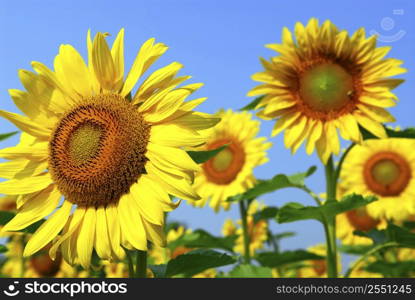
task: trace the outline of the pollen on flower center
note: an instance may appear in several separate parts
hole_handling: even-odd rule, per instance
[[[97,124],[85,122],[78,127],[72,134],[69,139],[68,148],[69,155],[75,164],[81,165],[94,157],[98,152],[100,146],[100,142],[103,132],[103,128]]]
[[[214,183],[219,184],[228,184],[234,180],[242,169],[244,165],[245,161],[245,153],[239,142],[231,139],[220,139],[208,145],[209,150],[215,149],[226,144],[228,144],[227,148],[218,153],[215,157],[203,164],[203,169],[208,180]]]
[[[72,203],[82,206],[99,206],[118,201],[122,195],[128,193],[131,185],[137,181],[144,170],[146,159],[145,155],[149,136],[150,127],[133,105],[120,96],[112,94],[99,95],[86,99],[61,118],[52,135],[49,145],[49,166],[52,177],[63,195]]]
[[[364,167],[364,178],[367,185],[373,192],[383,196],[394,196],[398,195],[405,190],[411,178],[411,170],[409,164],[403,157],[396,153],[392,152],[379,152],[371,157],[366,163]]]
[[[299,92],[302,99],[305,103],[313,109],[320,112],[338,111],[346,105],[349,101],[354,89],[353,78],[344,68],[337,64],[331,63],[323,63],[312,67],[305,71],[300,78],[300,85]]]

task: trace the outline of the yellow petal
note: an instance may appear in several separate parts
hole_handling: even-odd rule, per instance
[[[327,122],[325,125],[325,131],[328,143],[330,144],[331,151],[336,155],[338,155],[340,151],[340,144],[338,136],[336,127],[334,122]]]
[[[275,136],[293,124],[301,115],[301,113],[299,112],[292,112],[294,113],[289,113],[283,116],[277,120],[272,131],[272,136]]]
[[[90,74],[91,82],[93,89],[95,93],[99,93],[100,91],[100,85],[95,75],[94,69],[92,61],[93,49],[90,29],[88,29],[87,36],[87,41],[88,61],[88,69]]]
[[[63,233],[63,234],[53,245],[49,250],[49,254],[52,260],[55,260],[57,251],[60,245],[64,242],[69,238],[71,238],[74,233],[79,227],[82,223],[83,218],[85,214],[86,209],[82,207],[77,207],[74,212],[70,221],[70,224],[67,231]]]
[[[317,140],[319,140],[321,136],[323,128],[322,122],[318,120],[313,127],[312,131],[311,131],[309,136],[307,140],[306,149],[306,153],[309,155],[313,152],[316,144]]]
[[[131,91],[138,80],[147,69],[168,49],[164,44],[160,43],[154,44],[154,38],[148,40],[144,43],[140,49],[122,88],[121,95],[125,97]]]
[[[67,81],[76,93],[85,97],[91,96],[93,91],[92,85],[91,83],[89,70],[80,54],[70,45],[61,45],[60,49],[59,54],[61,61],[62,70]]]
[[[154,190],[151,185],[146,185],[146,183],[152,182],[145,177],[139,179],[139,183],[133,184],[130,189],[131,196],[130,198],[134,200],[139,210],[141,215],[150,222],[154,224],[161,225],[164,223],[164,212],[159,199],[162,196],[157,194],[158,191]]]
[[[394,122],[396,121],[394,117],[388,112],[385,109],[369,105],[357,104],[357,107],[365,114],[375,121],[382,123],[385,122]]]
[[[0,150],[0,158],[11,159],[26,159],[39,161],[43,161],[47,160],[48,156],[48,142],[40,142],[42,143],[37,143],[30,145],[25,143],[21,143],[22,146],[17,146],[6,148]]]
[[[153,224],[148,222],[144,219],[142,219],[145,229],[147,235],[147,239],[153,243],[155,245],[161,247],[166,247],[166,240],[164,232],[163,226]]]
[[[42,190],[52,183],[52,180],[49,173],[46,173],[45,175],[29,177],[22,179],[14,179],[2,182],[0,182],[0,193],[10,195],[27,194],[35,192]]]
[[[14,218],[10,222],[6,224],[3,230],[6,231],[17,231],[27,227],[36,222],[49,215],[58,205],[61,198],[61,194],[55,186],[52,185],[44,190],[30,195],[26,195],[25,198],[24,205],[19,208],[18,212]]]
[[[124,28],[122,28],[119,32],[114,42],[111,50],[111,54],[114,62],[115,74],[115,89],[118,90],[120,89],[123,83],[124,73]]]
[[[191,201],[198,200],[201,198],[194,190],[190,184],[186,179],[178,177],[168,173],[163,172],[154,166],[149,164],[150,165],[146,165],[146,169],[152,180],[156,180],[165,191],[170,194],[179,198]]]
[[[108,231],[110,238],[111,248],[114,254],[114,256],[120,259],[124,256],[124,251],[120,245],[121,241],[120,223],[116,205],[111,204],[106,207],[105,213],[106,212]]]
[[[17,127],[22,130],[40,139],[44,140],[48,140],[50,136],[51,132],[51,130],[46,127],[40,126],[33,122],[28,118],[17,114],[0,110],[0,115],[11,122]]]
[[[196,164],[184,150],[177,148],[169,147],[156,144],[149,142],[147,146],[147,155],[154,155],[158,157],[161,161],[167,161],[176,166],[180,169],[185,169],[195,171],[199,171],[200,169],[199,165]]]
[[[284,137],[284,141],[285,147],[290,148],[291,148],[294,142],[298,139],[300,135],[303,131],[305,127],[307,122],[307,118],[305,117],[301,117],[294,123],[289,127],[286,129]]]
[[[156,125],[151,127],[150,142],[170,147],[194,147],[202,145],[206,142],[206,137],[202,136],[195,131],[194,130],[190,130],[184,127],[172,124],[167,125]]]
[[[115,69],[113,60],[108,46],[104,36],[102,33],[97,33],[94,39],[92,47],[92,62],[94,69],[95,75],[102,87],[107,90],[113,90],[115,82]]]
[[[8,162],[0,163],[0,177],[7,179],[24,179],[22,178],[38,175],[46,170],[48,165],[46,161],[40,162],[36,161],[24,160],[14,160]]]
[[[327,162],[332,152],[330,146],[329,142],[327,141],[327,137],[325,132],[323,130],[323,132],[320,138],[316,143],[316,146],[318,154],[323,164],[327,164]]]
[[[101,207],[97,208],[96,213],[96,226],[95,247],[96,251],[99,257],[103,259],[111,259],[111,249],[109,232],[107,224],[105,208],[101,206]]]
[[[27,257],[35,253],[45,247],[52,239],[56,237],[65,225],[69,217],[72,207],[72,203],[65,201],[60,209],[59,209],[48,219],[39,227],[30,239],[26,246],[24,250],[23,256]]]
[[[78,256],[79,262],[84,268],[89,268],[91,259],[92,252],[94,244],[95,233],[96,221],[96,214],[95,207],[89,207],[86,211],[83,219],[80,225],[80,229],[79,234],[77,239],[76,248]]]
[[[385,130],[383,126],[378,122],[373,120],[367,116],[360,112],[356,112],[355,111],[354,116],[359,124],[366,129],[372,133],[376,136],[382,138],[387,138],[387,135]]]
[[[130,194],[126,194],[120,199],[117,207],[122,234],[126,237],[127,241],[136,249],[146,251],[147,249],[147,242],[145,230],[141,218],[140,214],[135,201]]]

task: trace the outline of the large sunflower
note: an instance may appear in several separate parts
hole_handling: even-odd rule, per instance
[[[18,231],[47,216],[51,215],[33,235],[24,249],[24,256],[32,255],[52,241],[53,245],[49,252],[54,259],[59,248],[67,261],[89,267],[93,248],[102,259],[115,259],[123,256],[123,248],[147,250],[147,240],[161,246],[165,244],[163,232],[164,212],[174,209],[178,204],[171,201],[169,194],[186,200],[198,200],[198,196],[191,186],[192,174],[200,169],[183,149],[202,145],[206,139],[197,132],[212,126],[219,120],[192,110],[206,98],[185,102],[186,98],[202,85],[194,84],[177,87],[190,76],[175,77],[182,65],[175,62],[154,72],[146,78],[133,94],[132,89],[143,74],[167,49],[165,45],[150,39],[143,44],[128,75],[124,77],[124,30],[120,30],[110,50],[103,33],[98,33],[92,42],[89,32],[87,37],[88,55],[88,66],[78,52],[70,45],[62,45],[54,61],[54,72],[39,62],[33,62],[32,66],[38,74],[23,70],[18,73],[26,91],[9,90],[14,102],[26,116],[0,110],[0,115],[12,122],[24,132],[22,138],[28,146],[21,145],[1,150],[0,157],[9,159],[15,163],[15,172],[20,175],[0,184],[0,193],[8,195],[22,195],[17,215],[4,227],[3,231]]]
[[[356,193],[364,195],[376,195],[378,200],[368,205],[366,209],[369,215],[376,219],[385,218],[397,221],[401,221],[406,219],[415,212],[415,155],[413,150],[415,147],[415,141],[410,139],[392,138],[387,139],[373,140],[367,140],[361,145],[356,145],[349,153],[344,161],[341,174],[341,179],[346,190],[345,194]]]
[[[356,142],[362,141],[358,125],[362,126],[378,137],[387,137],[381,122],[394,122],[393,117],[384,109],[395,105],[396,96],[389,91],[400,84],[403,80],[387,78],[407,71],[400,67],[402,61],[391,58],[385,58],[391,47],[376,48],[376,35],[366,38],[364,28],[359,29],[350,38],[347,31],[339,31],[329,20],[319,26],[317,19],[312,18],[306,26],[300,23],[295,25],[295,41],[288,29],[284,28],[282,34],[282,44],[271,44],[266,46],[281,54],[268,61],[261,59],[265,71],[252,75],[253,80],[264,83],[250,90],[248,96],[265,95],[255,108],[264,108],[257,114],[264,119],[278,119],[271,134],[276,135],[285,130],[284,142],[286,147],[295,152],[306,139],[306,153],[311,154],[316,147],[321,159],[325,164],[332,153],[339,154],[340,146],[337,129],[343,138]]]
[[[194,186],[196,191],[203,199],[195,203],[193,202],[196,206],[204,206],[210,199],[210,206],[217,212],[221,207],[229,209],[229,202],[224,201],[229,197],[241,193],[254,185],[255,181],[253,173],[254,168],[267,162],[266,150],[271,147],[271,143],[267,141],[265,137],[256,137],[260,129],[260,125],[259,121],[253,120],[251,114],[246,112],[237,113],[230,110],[217,112],[217,116],[221,118],[220,123],[205,133],[207,136],[207,143],[200,148],[203,150],[211,150],[227,144],[227,148],[218,153],[214,158],[203,164],[202,170],[196,174]]]

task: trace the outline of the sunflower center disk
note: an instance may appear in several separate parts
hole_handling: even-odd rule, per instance
[[[310,68],[304,72],[300,79],[300,96],[303,101],[314,110],[326,113],[330,111],[337,111],[341,109],[349,102],[351,94],[353,93],[353,77],[343,68],[337,64],[329,63],[325,63]]]
[[[144,170],[146,160],[145,156],[149,135],[150,127],[134,107],[123,98],[118,95],[106,94],[108,95],[98,95],[85,100],[62,118],[58,124],[51,138],[49,148],[49,166],[52,177],[63,195],[72,203],[82,206],[102,206],[118,201],[122,195],[128,193],[131,185],[137,181]]]
[[[379,221],[372,218],[368,215],[365,209],[354,209],[356,210],[351,210],[346,212],[346,215],[348,220],[353,227],[354,229],[362,231],[368,231],[372,229],[376,228],[379,223]]]
[[[212,143],[207,146],[209,150],[215,149],[224,145],[229,144],[225,149],[218,153],[215,157],[203,164],[203,169],[208,180],[214,183],[221,185],[229,184],[236,178],[238,174],[242,169],[244,165],[245,161],[245,153],[238,141],[234,141],[229,139],[222,139]]]
[[[396,196],[405,190],[411,178],[411,170],[409,164],[403,157],[396,153],[392,152],[382,152],[376,154],[369,159],[365,165],[364,170],[364,176],[367,186],[374,192],[383,196]]]

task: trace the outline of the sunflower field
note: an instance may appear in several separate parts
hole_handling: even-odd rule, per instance
[[[0,182],[0,276],[10,278],[58,277],[63,278],[235,278],[248,277],[277,278],[346,278],[415,277],[415,127],[405,126],[395,108],[412,99],[401,97],[400,89],[406,85],[408,68],[392,44],[385,45],[385,37],[355,23],[349,11],[353,32],[335,21],[341,9],[330,7],[335,16],[322,18],[307,14],[295,21],[293,12],[289,23],[273,27],[274,36],[266,34],[266,59],[253,50],[264,46],[244,44],[242,30],[234,29],[249,56],[256,61],[256,69],[246,68],[246,87],[238,87],[242,94],[216,99],[209,96],[209,87],[203,88],[203,70],[185,68],[186,61],[175,62],[177,52],[170,53],[162,37],[151,37],[157,30],[144,26],[138,29],[148,39],[135,41],[133,21],[101,31],[91,20],[82,32],[62,34],[62,42],[52,45],[54,55],[47,58],[36,51],[30,65],[24,61],[14,65],[21,87],[11,86],[1,91]],[[234,84],[233,79],[221,83],[228,68],[244,69],[244,61],[232,61],[232,56],[226,56],[229,66],[215,62],[216,53],[202,58],[216,70],[217,81],[211,80],[209,86],[217,84],[223,89]],[[181,213],[183,207],[201,217],[193,227],[186,213]],[[71,46],[71,40],[80,36],[84,45]],[[198,43],[191,42],[191,53],[198,55]],[[249,8],[235,8],[235,14],[245,15]],[[305,245],[308,236],[316,237],[319,242]],[[304,242],[295,230],[301,227]],[[413,103],[406,106],[413,117]],[[155,17],[150,27],[162,21]],[[196,8],[199,1],[186,4]],[[29,54],[36,43],[25,49]]]

